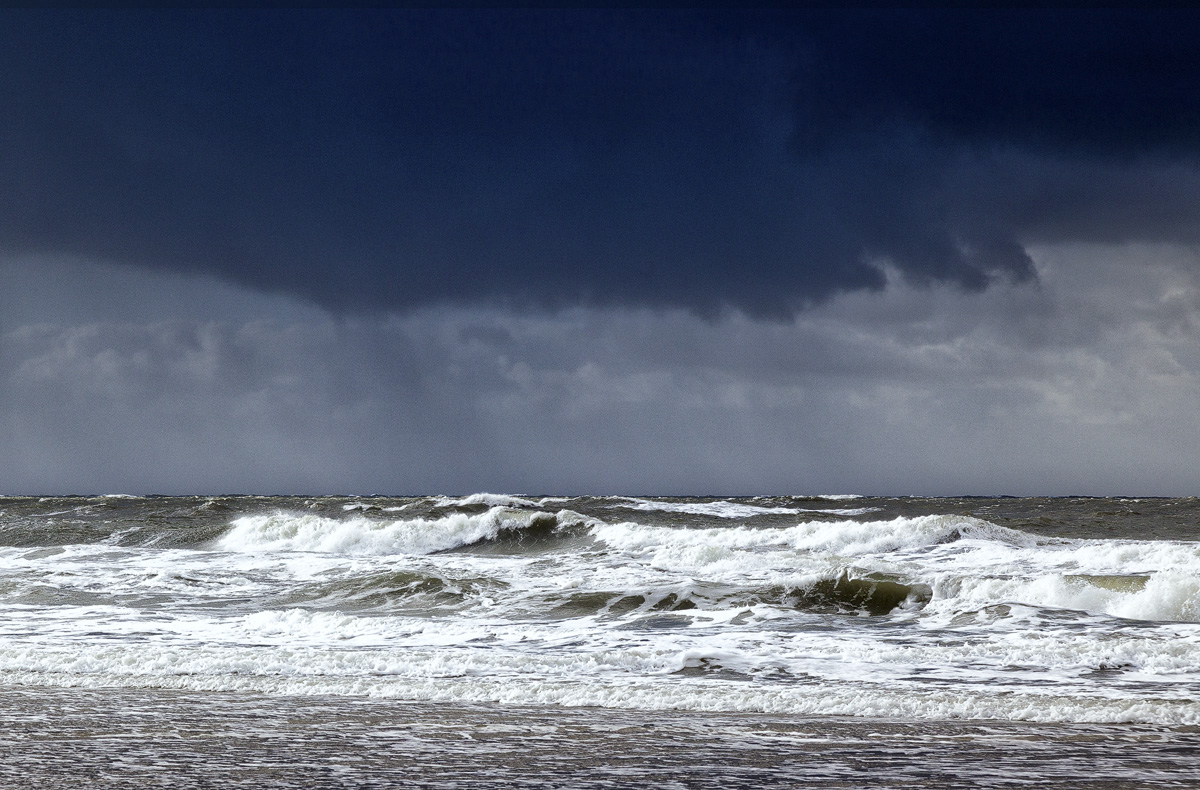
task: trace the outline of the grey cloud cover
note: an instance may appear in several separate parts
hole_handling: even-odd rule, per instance
[[[814,493],[852,490],[889,493],[1184,493],[1196,483],[1192,458],[1200,430],[1192,415],[1200,397],[1200,283],[1193,249],[1160,246],[1035,249],[1039,279],[967,294],[948,286],[921,288],[897,282],[882,292],[842,295],[784,325],[732,316],[714,325],[685,312],[612,309],[524,315],[485,307],[347,320],[263,300],[262,318],[228,316],[223,320],[109,320],[65,326],[49,307],[45,323],[9,329],[0,342],[5,420],[0,475],[14,491],[464,492],[489,488],[530,492]],[[141,297],[148,302],[199,297],[227,287],[204,279],[181,280],[145,281]],[[36,281],[36,261],[15,267]]]
[[[1193,494],[1197,486],[1200,246],[1200,13],[1150,10],[412,10],[3,10],[0,17],[0,490],[11,492],[412,492],[672,493]]]

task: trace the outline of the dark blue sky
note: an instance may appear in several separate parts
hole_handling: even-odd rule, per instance
[[[1045,493],[1196,493],[1200,357],[1200,13],[1156,10],[206,10],[32,10],[0,9],[0,490],[21,491],[511,491],[633,493]]]

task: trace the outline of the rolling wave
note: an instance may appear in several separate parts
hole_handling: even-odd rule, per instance
[[[870,498],[852,514],[822,511],[814,498],[697,499],[475,495],[466,496],[354,497],[25,498],[0,503],[0,684],[103,685],[545,704],[929,718],[988,717],[1042,721],[1135,721],[1200,725],[1200,544],[1188,539],[1197,503],[998,501],[938,503]],[[1084,528],[1097,519],[1113,519],[1129,508],[1114,528]],[[1147,523],[1162,532],[1145,540]]]
[[[229,531],[214,543],[221,550],[245,552],[266,551],[300,551],[366,555],[424,555],[458,548],[496,539],[506,533],[549,531],[561,525],[581,523],[586,519],[570,511],[561,511],[555,514],[538,511],[518,511],[505,506],[495,506],[479,514],[454,513],[435,519],[418,518],[405,520],[383,521],[364,518],[334,519],[316,515],[280,512],[264,515],[247,516],[234,520]]]

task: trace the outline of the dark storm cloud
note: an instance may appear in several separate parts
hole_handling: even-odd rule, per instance
[[[811,145],[837,145],[856,135],[870,136],[888,124],[913,124],[944,141],[992,141],[1056,149],[1071,153],[1135,154],[1158,148],[1195,153],[1200,112],[1196,86],[1200,67],[1194,44],[1200,25],[1197,14],[1162,11],[1094,10],[870,11],[819,14],[805,31],[813,48],[799,88],[799,105],[806,120],[798,134]]]
[[[729,305],[757,315],[780,315],[840,291],[883,287],[882,262],[917,282],[947,281],[973,287],[1033,273],[1026,246],[1045,241],[1196,241],[1200,232],[1191,199],[1200,183],[1193,157],[1200,146],[1200,15],[1162,12],[988,12],[278,11],[130,12],[4,12],[0,35],[0,243],[6,252],[70,254],[155,267],[209,272],[259,288],[297,293],[338,309],[409,308],[431,302],[501,301],[558,306],[580,303],[683,306],[709,315]]]

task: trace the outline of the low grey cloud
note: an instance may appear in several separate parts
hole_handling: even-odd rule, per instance
[[[73,308],[40,310],[42,321],[5,326],[0,343],[0,476],[11,491],[416,493],[433,491],[771,493],[1188,493],[1197,483],[1191,457],[1200,435],[1192,414],[1200,396],[1200,272],[1195,249],[1177,245],[1058,245],[1031,249],[1038,277],[969,293],[952,286],[915,287],[898,274],[884,291],[843,294],[803,313],[790,323],[763,323],[734,313],[714,324],[681,310],[575,308],[551,314],[478,307],[429,309],[401,315],[344,318],[245,290],[244,312],[216,319],[108,314],[75,321]],[[138,281],[147,304],[228,295],[229,286],[201,277],[162,276]],[[40,268],[29,260],[9,265],[7,285],[36,293]],[[120,280],[126,269],[100,267],[92,276]]]

